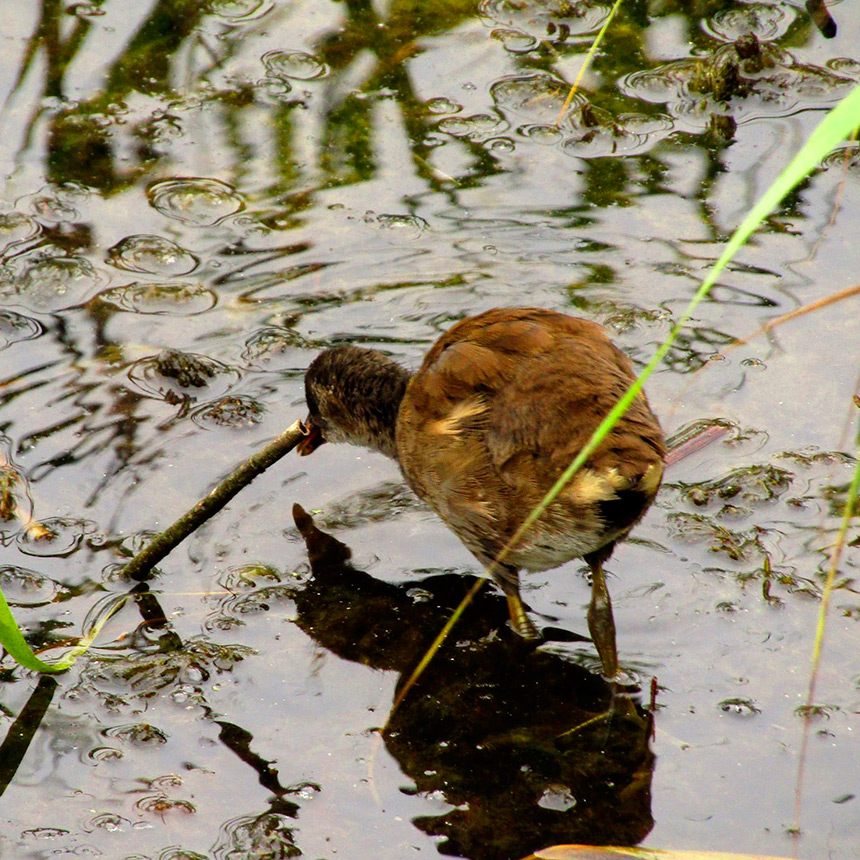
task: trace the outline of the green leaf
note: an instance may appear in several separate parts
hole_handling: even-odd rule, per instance
[[[61,661],[55,664],[47,663],[38,658],[29,647],[14,618],[4,595],[0,589],[0,642],[9,654],[21,665],[30,670],[48,673],[66,671],[71,664]]]
[[[0,588],[0,643],[19,664],[30,670],[45,673],[57,673],[67,671],[83,653],[87,651],[105,624],[124,604],[131,595],[121,595],[119,600],[94,624],[89,635],[85,637],[61,660],[49,663],[38,658],[29,646],[16,622],[3,593]]]

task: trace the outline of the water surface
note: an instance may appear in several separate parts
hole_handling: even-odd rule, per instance
[[[592,2],[366,3],[178,0],[146,3],[6,4],[0,67],[4,140],[0,159],[0,465],[9,504],[0,523],[0,584],[34,647],[65,644],[130,588],[117,565],[303,412],[302,371],[321,347],[346,341],[380,348],[412,367],[452,321],[492,307],[528,303],[601,321],[641,367],[670,329],[733,229],[823,116],[860,78],[860,32],[847,4],[831,4],[839,32],[827,40],[796,3],[625,4],[574,101],[555,124],[607,6]],[[585,724],[608,706],[590,643],[567,643],[524,655],[505,633],[503,601],[490,589],[383,743],[374,729],[385,723],[397,685],[478,572],[473,558],[402,483],[395,465],[365,451],[326,446],[311,458],[282,460],[163,562],[143,592],[111,619],[94,650],[54,684],[4,662],[0,700],[4,751],[0,854],[21,859],[77,855],[134,858],[348,857],[353,860],[452,855],[512,859],[557,841],[791,854],[801,717],[824,574],[851,472],[859,332],[857,297],[821,309],[729,349],[771,320],[857,283],[858,150],[846,145],[788,199],[732,264],[647,388],[668,434],[717,422],[726,435],[672,467],[655,506],[609,565],[622,664],[639,686],[637,715]],[[860,839],[856,546],[847,546],[833,601],[803,786],[801,857],[851,858]],[[543,623],[584,634],[589,589],[581,564],[529,577],[523,595]],[[654,739],[646,713],[655,679]]]

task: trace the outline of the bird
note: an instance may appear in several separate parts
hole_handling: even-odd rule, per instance
[[[615,678],[619,671],[611,603],[603,568],[617,542],[625,538],[655,499],[662,477],[667,446],[661,428],[642,391],[547,509],[514,545],[508,545],[518,528],[564,472],[635,379],[631,360],[613,344],[606,329],[595,322],[542,308],[506,306],[461,319],[435,342],[414,374],[381,351],[348,344],[325,349],[308,366],[304,379],[308,415],[298,453],[306,457],[324,443],[345,442],[375,450],[397,461],[411,490],[434,510],[490,574],[507,598],[511,627],[526,640],[542,639],[520,598],[519,573],[553,569],[575,558],[583,558],[591,570],[591,598],[586,619],[606,677]]]

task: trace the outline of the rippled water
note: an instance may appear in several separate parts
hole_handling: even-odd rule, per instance
[[[858,148],[846,142],[782,205],[724,275],[647,386],[667,433],[713,440],[669,469],[656,505],[609,565],[621,660],[636,687],[634,707],[605,720],[608,698],[590,642],[563,641],[526,655],[504,634],[505,601],[487,588],[432,671],[379,736],[397,688],[467,588],[476,562],[404,486],[395,465],[367,452],[331,446],[277,463],[162,562],[148,583],[127,582],[120,564],[303,412],[302,371],[321,347],[346,342],[378,347],[412,367],[451,322],[494,306],[533,303],[601,321],[640,367],[668,332],[733,229],[825,113],[860,81],[860,31],[848,4],[831,4],[838,32],[825,39],[799,3],[724,3],[686,14],[683,4],[622,7],[574,99],[565,99],[609,6],[595,2],[491,2],[372,5],[276,0],[213,0],[204,4],[14,4],[4,18],[0,224],[0,585],[30,643],[53,658],[122,602],[91,651],[65,676],[40,680],[6,659],[0,668],[0,787],[3,797],[0,855],[140,858],[349,857],[353,860],[449,855],[513,860],[554,842],[612,843],[790,855],[803,706],[823,581],[853,467],[859,298],[850,296],[760,333],[763,324],[857,284]],[[853,858],[859,838],[856,523],[852,523],[831,611],[806,765],[798,856]],[[541,624],[583,635],[589,584],[577,563],[527,579],[524,596]]]

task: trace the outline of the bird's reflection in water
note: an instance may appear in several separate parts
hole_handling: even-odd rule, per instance
[[[414,783],[413,793],[443,797],[453,808],[443,814],[415,818],[413,824],[427,834],[444,837],[438,848],[442,854],[486,860],[509,860],[554,843],[636,844],[651,830],[650,790],[654,760],[649,744],[652,716],[631,700],[627,707],[611,707],[614,694],[605,680],[560,656],[537,648],[509,631],[506,599],[486,589],[479,593],[418,682],[395,711],[383,735],[387,748]],[[402,685],[473,582],[468,576],[440,575],[398,585],[384,583],[351,566],[349,548],[321,530],[298,504],[292,514],[307,546],[313,576],[295,596],[299,626],[318,643],[340,657],[377,668],[401,672]]]

